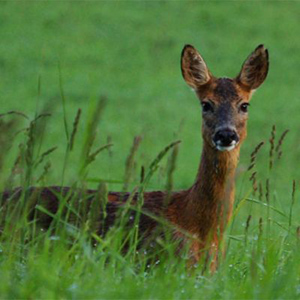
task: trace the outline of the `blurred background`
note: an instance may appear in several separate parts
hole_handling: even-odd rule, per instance
[[[89,112],[99,97],[107,97],[107,104],[101,119],[94,147],[111,142],[113,146],[110,151],[103,151],[91,167],[89,177],[123,181],[126,159],[130,151],[134,136],[142,136],[142,141],[137,154],[134,185],[138,181],[141,166],[147,166],[167,144],[177,139],[181,140],[174,183],[176,189],[188,188],[195,178],[201,153],[201,112],[199,101],[183,80],[180,71],[180,56],[183,46],[188,43],[194,45],[202,55],[214,76],[237,76],[243,62],[256,46],[262,43],[270,50],[270,69],[268,78],[254,95],[249,112],[248,137],[242,148],[237,185],[241,195],[249,188],[249,174],[245,172],[249,164],[250,154],[260,141],[266,142],[257,159],[257,169],[261,177],[268,176],[268,165],[269,141],[272,125],[276,125],[277,140],[284,129],[290,129],[284,145],[282,158],[276,162],[276,176],[277,192],[290,193],[292,179],[299,181],[300,142],[300,90],[299,79],[300,61],[299,57],[300,3],[294,2],[199,2],[169,1],[153,2],[100,2],[94,1],[74,2],[0,1],[0,86],[1,96],[0,114],[10,111],[21,111],[31,119],[39,112],[51,112],[52,116],[47,119],[42,148],[44,151],[55,146],[59,147],[46,159],[51,160],[52,166],[47,179],[48,184],[60,184],[66,147],[63,110],[60,88],[59,65],[66,104],[66,118],[71,129],[78,107],[83,110],[73,151],[66,170],[65,183],[70,183],[76,177],[81,147]],[[165,185],[166,160],[165,159],[148,189],[163,189]],[[4,170],[11,170],[21,137],[20,134],[15,140],[5,163]],[[28,125],[28,121],[22,120],[18,125],[20,130]],[[108,188],[118,190],[123,185],[113,184]],[[6,120],[13,116],[5,116]]]

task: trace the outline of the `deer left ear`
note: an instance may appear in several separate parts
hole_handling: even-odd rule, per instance
[[[237,82],[247,89],[252,90],[257,89],[264,81],[267,76],[268,72],[269,64],[268,54],[268,50],[264,48],[264,45],[259,45],[250,55],[246,60],[243,65],[240,73],[237,78]]]

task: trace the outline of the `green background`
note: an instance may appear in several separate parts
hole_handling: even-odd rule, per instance
[[[77,108],[83,108],[83,119],[87,113],[90,100],[105,94],[108,100],[107,108],[103,116],[96,143],[100,145],[106,143],[107,136],[111,137],[113,144],[113,156],[109,160],[105,153],[101,154],[90,174],[101,178],[122,179],[126,159],[134,136],[143,135],[140,152],[140,164],[146,165],[169,142],[174,140],[174,135],[182,141],[179,157],[175,183],[177,188],[186,188],[193,182],[197,168],[201,150],[201,112],[198,101],[183,81],[180,71],[180,54],[184,44],[192,44],[200,51],[214,75],[233,77],[237,75],[244,60],[258,44],[264,43],[270,54],[270,71],[267,80],[254,96],[251,104],[248,137],[241,151],[241,166],[248,164],[249,154],[261,140],[267,141],[273,123],[280,134],[285,129],[292,129],[287,138],[288,158],[285,163],[283,180],[294,178],[299,175],[297,165],[299,161],[299,128],[298,113],[300,109],[298,76],[299,64],[299,4],[294,2],[171,2],[93,2],[30,2],[1,2],[0,18],[1,112],[16,110],[34,116],[38,91],[38,77],[41,76],[41,95],[39,104],[40,110],[44,107],[53,114],[48,123],[44,148],[58,145],[58,150],[51,156],[57,161],[63,161],[65,140],[63,129],[63,117],[59,86],[58,64],[61,65],[63,84],[67,105],[67,117],[71,127]],[[59,181],[62,166],[56,165],[53,171],[51,183]],[[157,181],[153,187],[162,188]],[[75,149],[81,149],[79,141]],[[70,160],[76,164],[76,156]]]

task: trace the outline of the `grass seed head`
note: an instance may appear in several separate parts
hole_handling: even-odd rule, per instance
[[[73,129],[71,135],[69,146],[70,151],[74,150],[73,149],[74,141],[76,133],[78,129],[80,119],[81,115],[81,109],[79,108],[76,115],[73,125]]]
[[[252,169],[255,165],[256,158],[259,151],[262,147],[264,144],[263,140],[262,142],[261,142],[257,145],[253,151],[250,156],[250,163],[248,169],[248,171]]]
[[[273,154],[275,146],[276,130],[276,126],[274,125],[273,124],[271,132],[271,136],[269,140],[270,144],[269,159],[269,169],[271,170],[273,167]]]

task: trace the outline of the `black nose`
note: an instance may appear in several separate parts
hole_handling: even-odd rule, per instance
[[[223,129],[216,132],[213,138],[214,143],[217,145],[224,147],[230,146],[234,140],[237,143],[239,140],[239,138],[237,134],[234,130],[230,129]]]

